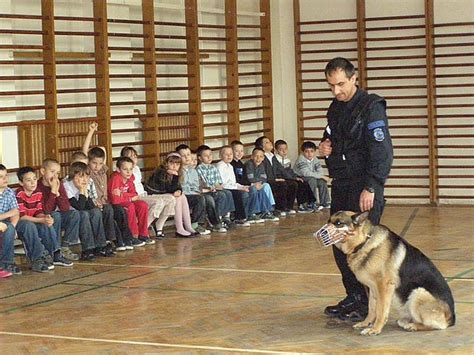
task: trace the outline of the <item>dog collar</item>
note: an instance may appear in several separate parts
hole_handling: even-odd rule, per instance
[[[367,237],[367,238],[363,243],[359,245],[353,250],[352,254],[357,253],[367,242],[372,236],[370,233]]]

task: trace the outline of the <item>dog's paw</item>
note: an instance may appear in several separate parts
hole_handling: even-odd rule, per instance
[[[353,325],[354,330],[355,329],[368,328],[372,327],[372,324],[368,321],[364,321],[366,320],[359,322]]]
[[[370,327],[366,327],[368,328],[363,329],[360,334],[363,335],[376,335],[380,334],[381,330],[382,329],[375,329]]]
[[[414,323],[407,323],[402,326],[401,327],[405,330],[411,332],[417,331],[418,329],[416,324]]]
[[[410,321],[411,320],[405,318],[397,320],[397,323],[399,327],[404,328],[408,323],[409,325]]]

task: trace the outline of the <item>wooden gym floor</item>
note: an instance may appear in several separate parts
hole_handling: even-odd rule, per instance
[[[457,325],[447,330],[415,333],[405,332],[396,326],[393,312],[382,334],[374,337],[364,337],[345,323],[330,327],[322,311],[326,305],[335,303],[343,297],[343,289],[330,249],[321,249],[311,234],[328,219],[328,212],[288,217],[277,223],[268,223],[192,240],[170,238],[157,244],[118,254],[116,258],[99,258],[96,262],[78,263],[71,269],[57,267],[53,273],[41,274],[25,271],[23,275],[0,280],[0,353],[5,354],[32,353],[184,353],[272,353],[285,352],[317,353],[354,352],[363,354],[431,352],[436,353],[473,353],[474,276],[473,229],[474,211],[473,207],[443,207],[387,206],[383,222],[425,252],[448,279],[456,300]]]

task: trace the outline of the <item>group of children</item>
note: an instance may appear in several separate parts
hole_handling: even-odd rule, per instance
[[[8,187],[7,168],[0,164],[0,233],[1,237],[0,278],[22,273],[14,261],[14,243],[15,233],[22,240],[31,269],[38,272],[47,272],[57,266],[71,267],[75,260],[92,260],[98,257],[113,257],[118,252],[156,243],[149,235],[150,228],[154,231],[155,239],[164,239],[163,227],[169,216],[173,215],[177,237],[190,238],[215,232],[225,233],[229,228],[277,220],[287,214],[297,213],[293,208],[296,197],[299,212],[317,211],[330,205],[325,176],[315,154],[316,146],[311,142],[305,142],[293,170],[287,155],[287,143],[280,140],[276,142],[274,154],[272,142],[266,137],[257,138],[251,159],[243,163],[244,145],[237,141],[220,149],[220,161],[214,165],[210,146],[201,145],[194,154],[187,145],[179,145],[153,173],[146,182],[142,182],[142,175],[137,164],[138,154],[133,147],[125,146],[116,162],[116,170],[108,175],[105,150],[101,147],[89,148],[98,124],[92,123],[81,151],[73,154],[67,177],[60,181],[59,176],[61,166],[55,159],[45,159],[41,165],[39,181],[32,167],[21,167],[17,173],[20,187],[15,191]],[[70,247],[78,244],[82,247],[80,255],[73,252]]]

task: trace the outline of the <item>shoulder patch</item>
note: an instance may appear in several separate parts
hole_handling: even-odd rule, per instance
[[[385,124],[384,120],[376,120],[378,121],[369,122],[367,126],[369,130],[385,126]]]
[[[383,130],[381,128],[378,128],[374,129],[373,133],[375,140],[379,142],[383,141],[385,137],[384,134]]]

